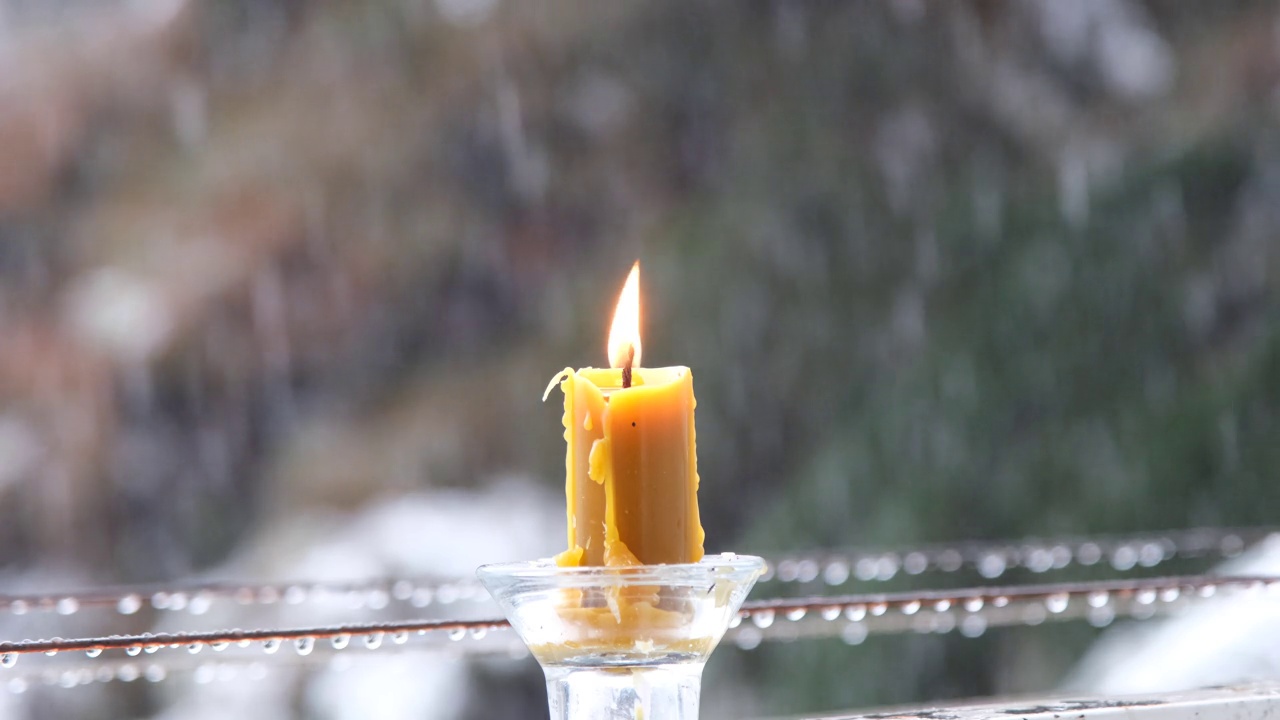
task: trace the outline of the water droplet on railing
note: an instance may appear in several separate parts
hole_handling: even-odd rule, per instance
[[[134,682],[140,675],[138,668],[132,664],[124,664],[116,671],[116,678],[124,682]]]
[[[880,602],[869,605],[868,610],[872,616],[882,616],[888,611],[888,603]]]
[[[156,644],[144,646],[143,651],[148,654],[155,654],[163,646]]]
[[[781,582],[787,583],[796,581],[797,575],[797,565],[795,561],[791,559],[784,559],[778,562],[776,571],[777,579]]]
[[[404,645],[408,640],[408,632],[403,630],[392,633],[391,638],[392,642],[397,645]]]
[[[751,650],[759,646],[763,638],[761,633],[753,627],[748,626],[743,628],[740,632],[736,633],[734,640],[737,647],[743,650]]]
[[[314,639],[309,637],[302,637],[296,639],[294,642],[295,650],[299,656],[306,656],[311,654],[314,648]]]
[[[823,573],[823,579],[826,584],[830,586],[838,586],[847,582],[850,576],[850,569],[848,564],[842,560],[837,560],[829,563]]]
[[[739,627],[741,624],[743,617],[741,613],[734,615],[734,617],[730,620],[728,628],[733,629]]]
[[[208,612],[212,605],[212,599],[207,592],[200,592],[190,598],[187,609],[192,615],[202,615]]]
[[[198,685],[207,685],[212,683],[216,678],[216,669],[212,664],[206,663],[197,667],[193,673],[193,680]]]
[[[194,642],[187,645],[187,649],[188,653],[193,655],[200,653],[203,649],[204,645],[202,643]]]
[[[991,603],[993,607],[997,608],[1001,608],[1006,607],[1009,603],[1009,598],[1006,596],[997,596],[992,599]]]
[[[907,554],[903,560],[903,570],[910,575],[919,575],[928,569],[928,558],[923,552],[912,552]]]
[[[56,612],[61,615],[71,615],[77,612],[80,606],[79,601],[73,597],[63,597],[57,601],[55,608]]]
[[[279,589],[273,586],[262,586],[257,593],[257,602],[261,604],[268,605],[276,603],[280,598],[280,593]]]
[[[1061,569],[1066,567],[1071,563],[1073,554],[1071,550],[1068,546],[1059,544],[1054,546],[1051,550],[1051,561],[1053,569]]]
[[[1159,598],[1162,602],[1169,603],[1175,602],[1180,596],[1180,592],[1179,588],[1173,587],[1162,589],[1159,593]]]
[[[465,637],[466,633],[465,629],[461,628],[456,628],[448,631],[447,636],[452,641],[460,641]]]
[[[942,599],[935,602],[933,606],[934,611],[940,613],[944,613],[950,610],[952,603],[949,599]]]
[[[1114,612],[1109,606],[1093,607],[1089,612],[1087,618],[1089,623],[1095,627],[1105,627],[1111,624],[1116,616]]]
[[[1035,626],[1039,625],[1045,621],[1047,617],[1046,608],[1040,604],[1030,603],[1025,606],[1022,611],[1022,619],[1025,624],[1029,626]]]
[[[901,612],[905,615],[914,615],[921,607],[921,603],[918,601],[908,601],[901,606]]]
[[[125,652],[128,656],[135,657],[141,654],[142,650],[141,646],[135,646],[137,645],[125,648]]]
[[[1132,569],[1138,561],[1138,553],[1131,545],[1122,545],[1115,548],[1111,557],[1111,563],[1114,569],[1121,571],[1126,571]]]
[[[1046,549],[1037,547],[1030,550],[1027,554],[1023,563],[1026,568],[1034,573],[1042,573],[1051,569],[1053,565],[1053,558],[1051,553]]]
[[[854,575],[858,580],[867,581],[875,579],[876,575],[877,564],[875,559],[870,557],[862,557],[856,563],[854,567]]]
[[[795,608],[786,612],[785,616],[788,621],[797,621],[802,620],[806,615],[808,611],[804,608]]]
[[[209,644],[211,649],[216,652],[221,652],[225,650],[229,647],[229,643],[226,641],[216,641]]]
[[[372,650],[379,648],[381,646],[384,636],[382,632],[375,632],[364,635],[363,643],[366,648]]]
[[[843,628],[841,634],[841,638],[847,645],[858,645],[864,642],[868,634],[868,631],[865,625],[861,623],[850,623]]]
[[[966,637],[973,638],[981,636],[985,633],[987,626],[987,620],[981,615],[967,615],[960,623],[960,633]]]
[[[392,597],[399,601],[406,601],[410,599],[414,590],[413,584],[407,580],[398,580],[392,586],[391,593]]]
[[[433,591],[429,588],[418,588],[413,591],[409,600],[412,605],[419,608],[425,607],[431,604],[433,597]]]
[[[262,642],[262,650],[267,654],[275,654],[279,649],[281,644],[281,640],[277,638],[270,638]]]
[[[797,568],[797,580],[802,583],[811,583],[818,577],[819,571],[819,566],[817,562],[811,559],[804,559],[799,562]]]
[[[1069,595],[1065,593],[1060,593],[1047,596],[1045,599],[1045,607],[1050,613],[1059,614],[1063,612],[1068,608],[1069,602]]]
[[[751,616],[752,623],[757,627],[761,629],[768,629],[773,623],[775,618],[775,614],[773,610],[766,609],[754,612]]]
[[[971,613],[977,613],[984,607],[985,603],[984,599],[981,597],[973,597],[965,600],[964,603],[964,609]]]
[[[1160,563],[1164,558],[1164,552],[1162,547],[1157,543],[1145,543],[1140,549],[1138,555],[1138,563],[1144,567],[1152,567]]]
[[[1156,613],[1156,607],[1152,604],[1134,604],[1129,607],[1129,612],[1130,616],[1136,619],[1143,620],[1153,617]]]
[[[150,600],[151,604],[155,609],[162,610],[168,609],[169,605],[169,597],[168,593],[160,591],[153,594]]]
[[[17,661],[17,655],[13,653],[6,653],[0,656],[0,667],[7,668],[13,667]]]
[[[331,647],[336,650],[341,650],[346,648],[349,644],[350,640],[350,636],[346,634],[340,634],[332,637],[330,640]]]
[[[478,640],[483,639],[487,634],[489,628],[481,627],[477,627],[472,629],[471,629],[470,633],[473,639]]]
[[[940,553],[936,562],[938,569],[947,572],[954,572],[960,569],[963,564],[963,557],[960,552],[954,549],[948,549]]]
[[[1153,603],[1156,598],[1156,590],[1145,588],[1137,591],[1134,597],[1136,603],[1140,605],[1148,605]]]
[[[284,595],[284,600],[286,604],[295,605],[301,604],[306,601],[308,594],[306,588],[297,585],[293,585],[286,588]]]
[[[847,606],[844,612],[845,616],[849,621],[856,622],[863,620],[867,613],[867,606],[860,604]]]
[[[1076,558],[1078,563],[1085,566],[1090,566],[1094,565],[1100,561],[1102,557],[1102,550],[1096,543],[1090,542],[1085,542],[1076,550]]]
[[[90,648],[85,651],[86,656],[89,658],[96,658],[100,656],[103,652],[102,648]]]
[[[117,612],[123,615],[132,615],[140,610],[142,603],[141,597],[135,594],[130,594],[121,597],[118,601],[116,606]]]
[[[891,553],[885,555],[877,561],[875,579],[882,581],[887,581],[893,578],[897,573],[900,567],[900,562],[897,555]]]
[[[170,594],[168,608],[173,611],[181,611],[188,607],[189,599],[187,593],[178,592]]]
[[[996,553],[990,553],[981,557],[977,563],[977,567],[979,574],[988,579],[992,579],[1000,577],[1007,570],[1007,560],[1002,554]]]
[[[11,613],[15,615],[25,615],[29,610],[29,603],[23,600],[13,600],[10,604],[9,608]]]
[[[149,665],[144,672],[144,676],[147,681],[154,683],[158,683],[164,680],[167,676],[167,672],[164,666],[160,665]]]
[[[942,612],[932,616],[932,629],[939,634],[943,634],[950,633],[956,627],[956,619],[953,613],[947,612]]]
[[[833,621],[839,618],[842,612],[842,608],[839,606],[831,606],[822,609],[820,614],[823,619],[827,621]]]

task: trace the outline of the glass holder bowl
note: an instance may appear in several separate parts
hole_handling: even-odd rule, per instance
[[[697,719],[703,666],[738,612],[747,594],[766,568],[764,559],[728,553],[704,557],[699,563],[621,567],[560,567],[547,560],[481,566],[477,574],[545,672],[551,720],[693,720]]]

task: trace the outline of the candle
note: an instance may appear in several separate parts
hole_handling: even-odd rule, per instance
[[[612,566],[696,562],[702,558],[704,535],[699,518],[692,374],[688,367],[640,368],[641,348],[639,329],[639,262],[633,266],[618,302],[607,345],[611,368],[566,369],[552,380],[547,392],[559,380],[564,399],[568,549],[556,559],[563,566]]]

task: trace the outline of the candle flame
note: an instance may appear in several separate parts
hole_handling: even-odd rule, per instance
[[[640,262],[636,260],[624,285],[617,304],[608,338],[607,351],[611,368],[639,367],[641,362],[640,313],[639,290]]]

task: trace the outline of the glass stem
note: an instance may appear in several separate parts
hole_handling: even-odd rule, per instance
[[[697,720],[703,663],[681,663],[646,666],[624,667],[550,667],[545,669],[551,720]]]

